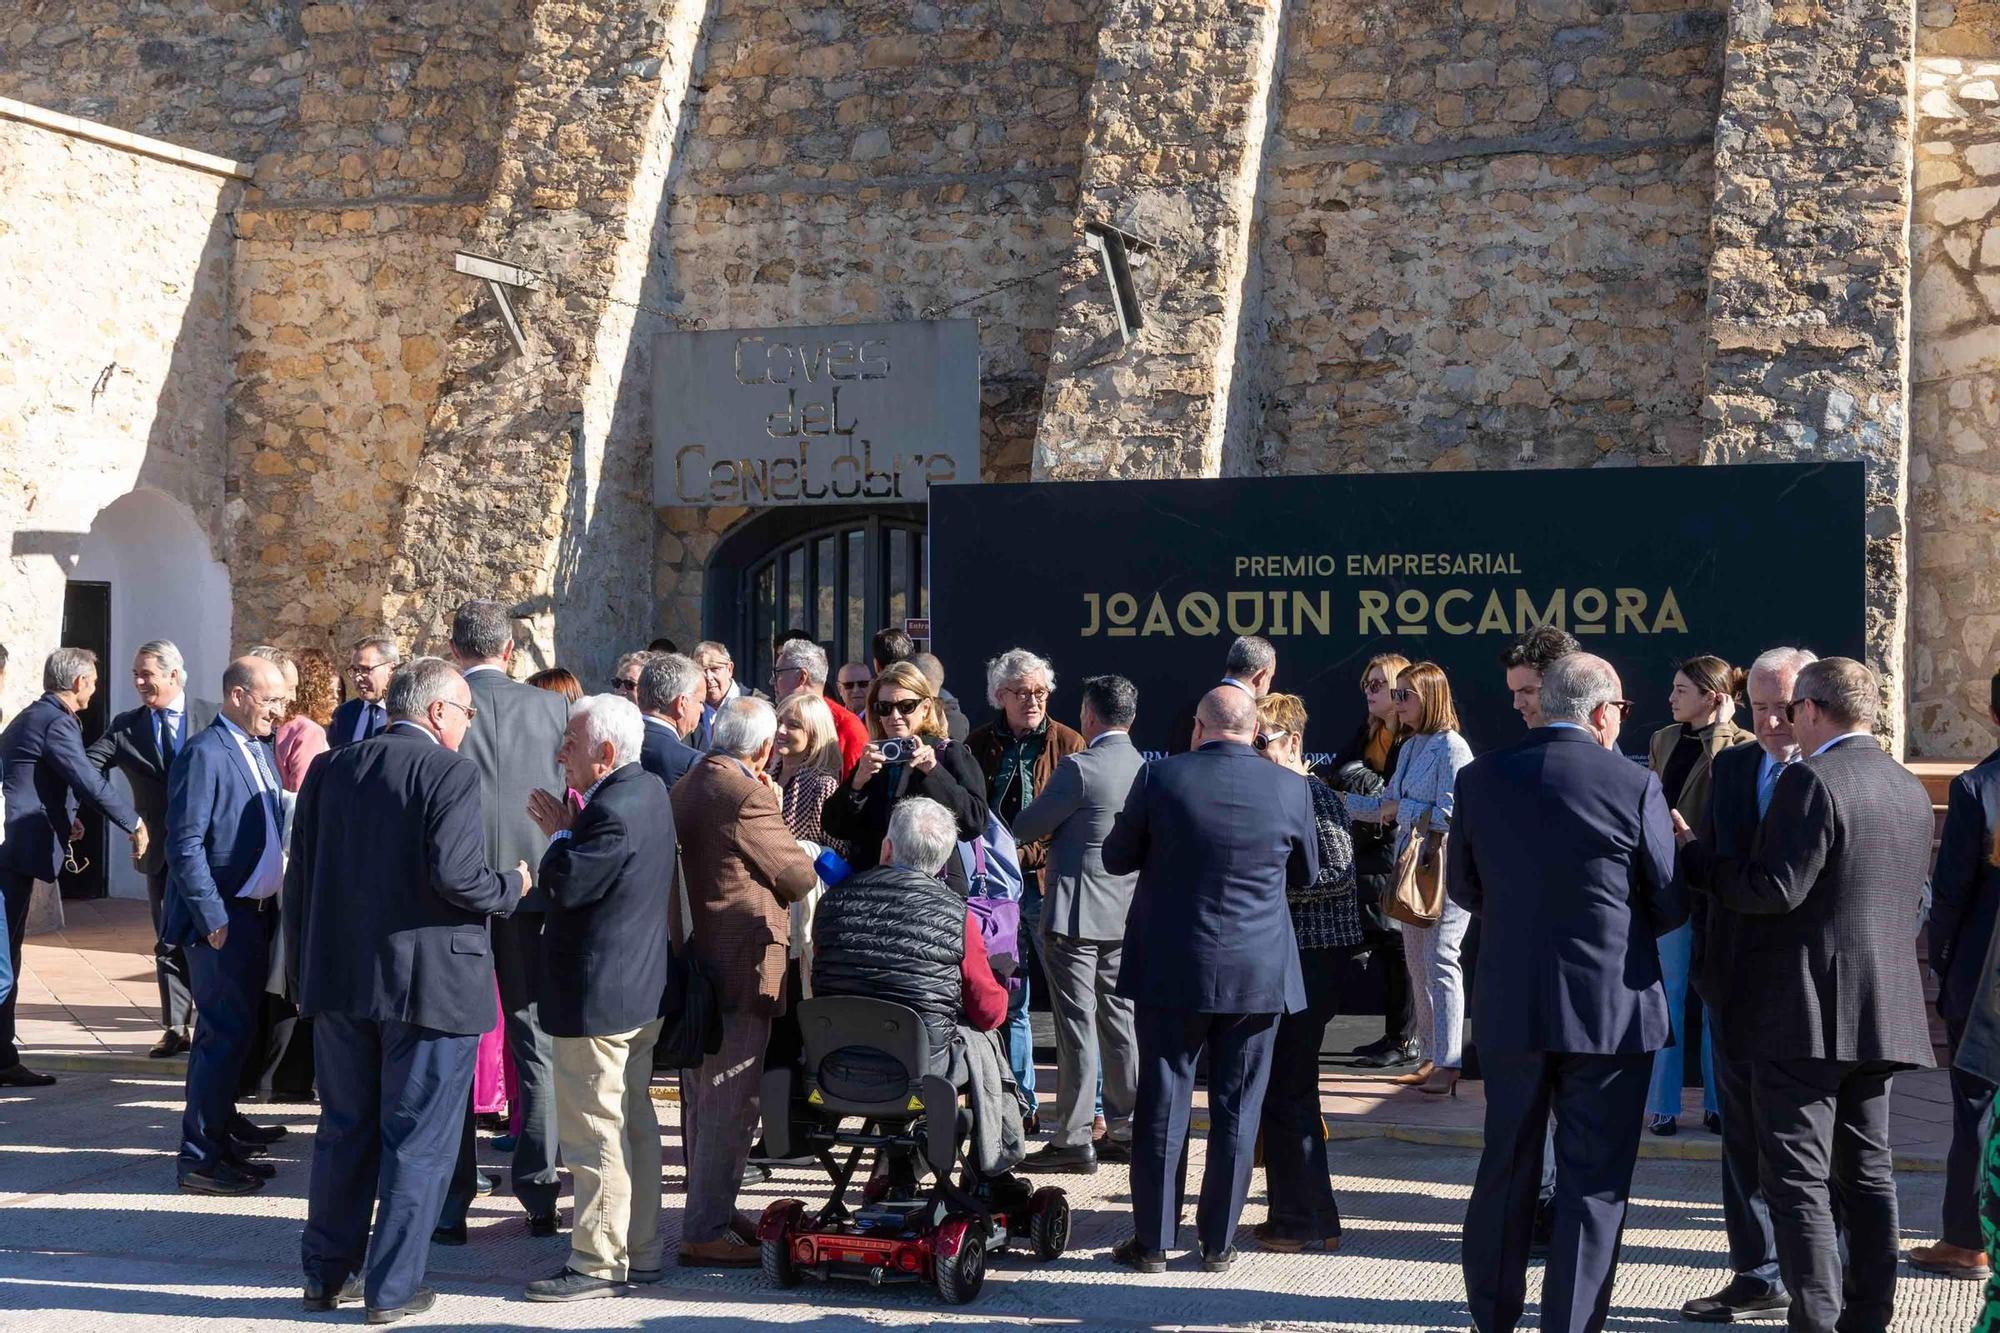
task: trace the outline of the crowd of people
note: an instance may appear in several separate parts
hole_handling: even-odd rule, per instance
[[[1544,1254],[1543,1329],[1603,1328],[1641,1136],[1680,1133],[1690,988],[1700,997],[1700,1124],[1719,1136],[1729,1272],[1680,1311],[1697,1322],[1784,1311],[1795,1330],[1886,1329],[1900,1264],[1988,1282],[2000,1149],[1986,1137],[2000,1065],[2000,753],[1955,782],[1933,872],[1930,800],[1874,738],[1879,686],[1863,663],[1776,646],[1742,669],[1711,655],[1681,661],[1666,694],[1674,719],[1633,763],[1619,748],[1631,704],[1615,668],[1551,625],[1512,640],[1498,666],[1527,732],[1474,757],[1443,668],[1384,651],[1359,673],[1361,723],[1328,764],[1310,765],[1305,700],[1277,690],[1278,653],[1267,639],[1236,639],[1171,754],[1147,758],[1129,735],[1143,703],[1122,676],[1087,677],[1064,709],[1053,663],[1020,647],[986,664],[987,722],[971,727],[937,660],[895,629],[838,669],[803,631],[776,643],[767,693],[744,685],[726,645],[655,643],[620,657],[601,694],[558,667],[516,682],[514,627],[497,601],[458,607],[447,657],[408,658],[385,636],[353,644],[344,703],[327,653],[256,647],[227,666],[215,705],[195,700],[172,642],[144,643],[131,665],[139,702],[86,747],[77,719],[99,685],[92,653],[63,647],[44,664],[44,693],[0,732],[6,812],[1,854],[0,1086],[42,1086],[12,1042],[27,894],[62,864],[80,801],[126,833],[155,915],[163,1057],[189,1052],[176,1178],[187,1191],[247,1194],[274,1177],[267,1147],[285,1132],[244,1116],[245,1099],[318,1099],[302,1260],[309,1309],[364,1303],[376,1323],[428,1308],[427,1246],[466,1243],[470,1200],[499,1186],[476,1165],[482,1115],[511,1156],[508,1187],[536,1235],[558,1234],[559,1166],[575,1190],[568,1260],[524,1293],[543,1302],[611,1295],[661,1278],[662,1145],[649,1091],[658,1070],[679,1080],[686,1171],[678,1265],[750,1268],[759,1257],[738,1190],[773,1167],[757,1128],[810,1110],[761,1104],[762,1072],[800,1060],[799,1000],[855,993],[906,1003],[976,1085],[988,1042],[1000,1062],[1006,1172],[1129,1171],[1134,1229],[1111,1257],[1142,1272],[1162,1272],[1181,1228],[1193,1089],[1205,1079],[1210,1128],[1193,1229],[1202,1268],[1228,1270],[1260,1142],[1269,1210],[1250,1240],[1271,1252],[1336,1251],[1344,1239],[1319,1101],[1321,1047],[1344,997],[1378,986],[1385,1030],[1355,1057],[1428,1095],[1452,1097],[1472,1061],[1485,1091],[1485,1139],[1462,1239],[1468,1306],[1481,1331],[1519,1324],[1531,1256]],[[1901,1254],[1887,1120],[1892,1076],[1933,1063],[1915,945],[1925,914],[1954,1068],[1954,1128],[1940,1242]],[[1039,1091],[1027,1005],[1043,986],[1055,1019],[1056,1090]],[[1013,933],[991,931],[993,898],[1017,905]],[[691,1050],[681,1029],[708,1008],[713,1028]]]

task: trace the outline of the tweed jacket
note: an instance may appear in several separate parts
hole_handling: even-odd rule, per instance
[[[715,980],[724,1011],[773,1014],[778,1010],[789,939],[789,905],[806,897],[818,880],[812,863],[786,825],[777,794],[753,773],[747,763],[727,754],[709,753],[687,771],[670,792],[689,910],[689,947]]]

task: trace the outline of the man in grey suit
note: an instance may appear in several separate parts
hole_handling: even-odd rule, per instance
[[[1914,942],[1926,885],[1934,815],[1922,784],[1883,749],[1872,733],[1880,693],[1872,670],[1855,660],[1829,657],[1800,670],[1788,710],[1802,759],[1784,768],[1747,856],[1726,856],[1678,827],[1690,883],[1742,917],[1727,1013],[1756,1017],[1722,1033],[1734,1057],[1749,1061],[1764,1195],[1770,1210],[1780,1270],[1792,1297],[1791,1329],[1878,1333],[1890,1323],[1899,1258],[1897,1202],[1888,1134],[1893,1073],[1934,1065]],[[1831,1205],[1837,1194],[1842,1214],[1837,1236]]]
[[[1137,873],[1113,875],[1103,866],[1102,845],[1145,763],[1128,734],[1136,716],[1136,688],[1122,676],[1092,676],[1083,683],[1080,725],[1086,748],[1061,760],[1044,791],[1017,815],[1012,830],[1019,844],[1050,837],[1039,945],[1054,1004],[1058,1068],[1057,1127],[1051,1143],[1027,1158],[1028,1171],[1094,1173],[1098,1160],[1129,1161],[1131,1125],[1136,1097],[1136,1043],[1132,1002],[1114,994],[1122,958],[1122,944]],[[1093,1099],[1101,1071],[1107,1131],[1101,1144],[1092,1143]]]
[[[487,866],[539,865],[547,841],[527,812],[530,791],[565,789],[556,755],[567,725],[567,704],[561,695],[510,680],[508,672],[514,649],[510,618],[502,602],[475,599],[460,606],[453,619],[451,651],[466,681],[478,720],[468,731],[459,751],[477,765]],[[542,986],[541,938],[548,900],[537,884],[509,916],[492,920],[492,941],[508,1048],[514,1059],[523,1111],[512,1160],[512,1185],[536,1235],[555,1235],[558,1186],[553,1046],[538,1017]],[[463,1243],[466,1213],[477,1185],[469,1103],[459,1162],[436,1232],[442,1243]]]

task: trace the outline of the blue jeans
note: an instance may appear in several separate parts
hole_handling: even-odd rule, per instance
[[[1009,1064],[1024,1103],[1031,1109],[1035,1106],[1036,1086],[1032,1027],[1028,1007],[1032,976],[1041,963],[1034,953],[1034,939],[1038,937],[1043,901],[1037,878],[1031,871],[1020,902],[1019,922],[1019,964],[1015,974],[1020,984],[1009,988],[1009,1003],[1005,1029]]]
[[[1689,923],[1657,939],[1674,1043],[1656,1052],[1647,1100],[1647,1113],[1659,1116],[1678,1116],[1681,1112],[1685,1046],[1684,1022],[1691,960],[1692,927]],[[1714,1112],[1717,1107],[1712,1055],[1713,1043],[1710,1025],[1704,1010],[1702,1052],[1703,1112]]]

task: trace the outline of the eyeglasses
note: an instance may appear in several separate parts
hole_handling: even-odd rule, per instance
[[[1010,694],[1025,703],[1046,703],[1050,696],[1050,691],[1044,688],[1032,688],[1026,689],[1015,687],[1010,687],[1003,692]]]
[[[1390,691],[1391,698],[1398,703],[1408,702],[1416,698],[1416,693],[1413,689],[1403,688],[1397,688]]]
[[[793,666],[774,669],[770,678],[771,683],[775,685],[786,676],[793,675],[803,675],[803,668]]]
[[[613,690],[622,693],[636,693],[638,682],[637,678],[628,679],[620,678],[615,678],[611,683]]]
[[[1614,699],[1606,702],[1606,706],[1618,709],[1621,719],[1628,718],[1634,706],[1634,701],[1622,699]]]
[[[923,699],[911,699],[889,700],[877,699],[873,705],[874,714],[879,718],[886,718],[894,714],[907,718],[915,714],[927,701]]]
[[[1290,734],[1285,728],[1274,728],[1268,731],[1258,733],[1254,739],[1254,747],[1261,751],[1266,750],[1278,741]]]
[[[438,702],[446,706],[461,709],[464,713],[469,724],[479,714],[476,707],[462,704],[449,700],[439,700]]]
[[[350,663],[349,674],[356,676],[363,676],[370,675],[377,671],[392,668],[395,664],[386,661],[368,665],[357,662]]]
[[[1784,705],[1785,715],[1788,722],[1796,722],[1796,711],[1801,704],[1811,703],[1818,707],[1822,707],[1821,701],[1808,697],[1790,701]]]

